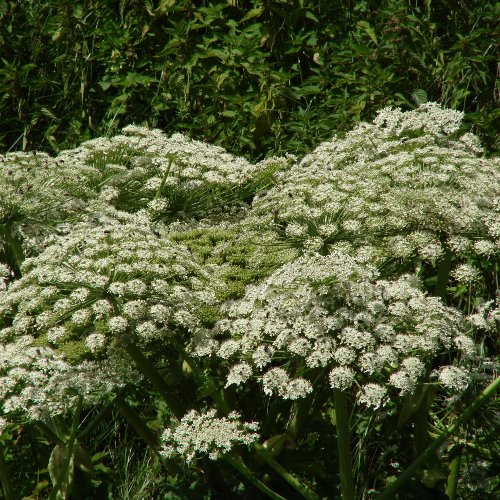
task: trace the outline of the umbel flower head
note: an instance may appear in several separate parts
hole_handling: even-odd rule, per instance
[[[474,343],[465,333],[465,322],[459,312],[442,304],[438,298],[426,296],[419,288],[415,278],[407,275],[392,281],[380,280],[376,270],[339,251],[326,256],[306,255],[282,267],[260,285],[249,287],[244,298],[227,305],[227,317],[216,324],[213,338],[202,338],[193,351],[204,355],[211,352],[231,363],[226,385],[240,385],[253,376],[261,380],[264,392],[288,399],[302,398],[313,390],[307,375],[315,368],[324,368],[328,382],[334,388],[346,390],[359,386],[358,399],[369,406],[379,406],[383,401],[387,391],[396,389],[402,394],[410,393],[425,374],[430,362],[444,350],[457,349],[469,354],[474,350]]]
[[[91,362],[101,362],[116,372],[113,362],[120,359],[119,346],[133,341],[146,347],[160,340],[164,345],[173,329],[181,327],[185,330],[197,329],[199,322],[195,313],[200,307],[214,303],[216,280],[196,263],[187,249],[168,240],[158,237],[150,228],[147,218],[109,210],[97,214],[78,224],[65,236],[53,237],[44,251],[38,256],[26,260],[22,269],[24,276],[0,291],[0,340],[5,357],[11,358],[2,364],[1,375],[17,381],[8,395],[13,399],[23,383],[27,390],[35,387],[34,376],[46,381],[49,372],[51,385],[55,384],[54,372],[71,373],[71,364],[77,374]],[[69,379],[62,385],[68,389],[74,383]],[[20,378],[13,377],[21,368],[25,370]],[[50,368],[45,367],[44,358],[50,358]],[[17,349],[27,350],[15,357]]]
[[[57,224],[82,210],[84,203],[78,198],[82,193],[66,189],[71,182],[75,181],[76,175],[62,164],[44,153],[30,152],[32,153],[16,152],[0,156],[0,261],[7,262],[7,254],[16,252],[29,255],[40,251],[44,238],[53,232]],[[15,254],[14,264],[19,264],[24,256]],[[11,247],[17,243],[18,249]]]
[[[194,140],[178,133],[168,137],[160,130],[137,126],[129,126],[123,129],[122,134],[109,138],[98,138],[84,143],[78,148],[60,153],[58,158],[74,164],[76,169],[94,167],[101,175],[88,177],[88,181],[99,189],[101,198],[121,210],[133,212],[146,208],[153,219],[169,221],[184,217],[209,217],[215,214],[229,215],[230,209],[236,209],[250,202],[256,191],[268,187],[273,181],[274,172],[289,165],[291,158],[271,158],[254,165],[242,158],[231,155],[221,147]]]
[[[336,137],[319,145],[315,150],[281,176],[281,181],[264,195],[255,200],[249,223],[263,229],[272,228],[286,242],[307,252],[327,253],[332,249],[357,250],[366,255],[377,258],[394,257],[404,259],[416,257],[431,262],[441,257],[446,247],[458,255],[472,252],[488,256],[500,250],[500,164],[498,159],[481,159],[478,139],[469,133],[459,136],[458,131],[462,117],[460,112],[441,109],[436,103],[428,103],[412,111],[404,112],[389,108],[382,110],[373,122],[360,124],[343,138]]]
[[[167,458],[182,456],[188,463],[193,461],[197,456],[207,454],[211,460],[216,460],[223,454],[228,452],[236,445],[240,444],[249,445],[256,441],[259,436],[257,432],[259,425],[255,422],[240,422],[241,416],[236,412],[232,412],[226,417],[217,417],[216,410],[212,409],[202,413],[192,410],[182,418],[179,424],[173,429],[166,429],[162,435],[162,448],[159,452]]]

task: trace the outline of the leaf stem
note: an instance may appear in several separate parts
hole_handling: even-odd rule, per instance
[[[265,447],[257,443],[252,446],[260,457],[265,461],[291,486],[304,498],[308,500],[317,500],[318,498],[316,494],[309,489],[309,488],[277,462],[268,451]]]
[[[181,419],[183,415],[183,412],[178,401],[171,393],[170,389],[163,378],[156,369],[151,361],[146,357],[138,346],[132,343],[128,343],[125,348],[128,353],[138,368],[146,377],[162,397],[176,418]]]
[[[460,447],[457,451],[456,456],[450,461],[449,468],[450,472],[448,476],[446,491],[446,495],[448,496],[449,500],[456,500],[456,496],[462,455],[462,448]]]

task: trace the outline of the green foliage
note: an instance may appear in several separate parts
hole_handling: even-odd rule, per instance
[[[429,99],[466,112],[465,127],[472,127],[491,151],[497,147],[499,109],[495,100],[495,68],[497,56],[493,39],[499,4],[484,0],[427,2],[358,0],[333,2],[326,0],[235,0],[231,1],[153,0],[118,1],[88,0],[37,0],[26,2],[0,1],[0,147],[4,150],[37,149],[54,151],[71,147],[90,137],[110,134],[132,122],[163,128],[168,134],[179,130],[253,159],[285,151],[301,154],[339,130],[349,130],[356,121],[372,118],[376,109],[390,104],[408,109]]]

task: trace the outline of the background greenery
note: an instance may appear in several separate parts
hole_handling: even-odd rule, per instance
[[[338,131],[349,130],[355,121],[372,118],[376,110],[389,104],[409,109],[428,99],[466,112],[465,126],[479,135],[490,152],[498,147],[499,102],[496,74],[498,51],[495,41],[495,22],[500,13],[500,3],[481,0],[334,0],[197,0],[0,0],[0,151],[40,149],[53,152],[72,147],[87,138],[111,134],[129,123],[145,124],[161,128],[167,132],[182,131],[198,139],[220,144],[234,153],[253,159],[284,151],[301,154]]]

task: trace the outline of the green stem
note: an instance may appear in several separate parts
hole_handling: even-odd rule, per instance
[[[439,266],[438,271],[437,281],[434,294],[439,297],[445,302],[447,297],[447,287],[451,270],[452,254],[451,250],[447,247],[445,247],[445,254],[440,262]]]
[[[2,487],[4,495],[5,500],[16,500],[14,495],[11,481],[9,472],[5,458],[4,453],[4,449],[3,445],[0,445],[0,480]]]
[[[161,193],[164,187],[169,174],[171,169],[171,166],[173,162],[173,158],[170,158],[169,161],[167,168],[162,178],[161,183],[155,195],[155,199],[159,199],[161,195]]]
[[[450,500],[456,500],[457,489],[462,455],[462,447],[457,452],[456,456],[452,460],[449,465],[450,472],[448,476],[446,491],[446,494]]]
[[[442,432],[426,449],[408,468],[403,471],[399,477],[379,496],[379,500],[384,500],[393,499],[395,494],[406,482],[410,480],[416,470],[428,460],[446,440],[456,432],[473,414],[479,407],[497,391],[500,386],[500,377],[497,377],[489,386],[484,389],[481,393],[454,422],[450,427]]]
[[[182,358],[187,364],[192,371],[195,378],[202,380],[206,377],[200,369],[197,364],[193,357],[189,355],[182,345],[173,337],[170,341],[174,348],[178,351]],[[227,403],[222,393],[218,391],[215,383],[213,383],[214,390],[210,394],[210,396],[214,401],[219,410],[226,416],[230,411],[229,405]]]
[[[83,399],[80,395],[75,412],[73,418],[70,437],[67,446],[67,454],[64,465],[55,485],[49,497],[49,500],[56,500],[59,491],[62,486],[65,479],[68,475],[69,470],[72,458],[73,458],[78,428],[82,406]]]
[[[133,408],[119,395],[117,395],[113,402],[119,410],[123,417],[127,420],[137,433],[166,466],[170,474],[175,475],[180,474],[181,470],[178,464],[172,460],[165,459],[159,452],[158,442],[157,438],[150,428],[145,425],[141,418]]]
[[[109,401],[97,414],[85,428],[78,436],[78,440],[81,441],[93,431],[98,426],[102,419],[108,415],[113,407],[115,401]]]
[[[350,430],[347,403],[347,398],[345,394],[342,390],[334,389],[334,398],[337,436],[337,442],[339,461],[339,469],[341,484],[342,500],[354,500],[354,490],[352,470],[352,462],[350,438]]]
[[[418,457],[425,449],[428,445],[430,439],[428,426],[429,412],[430,407],[427,389],[424,389],[424,396],[422,399],[421,403],[415,411],[413,420],[414,422],[414,458]]]
[[[146,377],[162,397],[176,418],[181,419],[183,415],[180,405],[163,378],[158,372],[154,366],[136,345],[131,343],[126,346],[126,350],[138,368]]]
[[[313,492],[297,478],[291,474],[275,460],[265,447],[257,443],[253,445],[253,447],[259,456],[265,461],[293,488],[304,498],[308,500],[316,500],[318,499],[317,495]]]
[[[276,472],[305,498],[310,499],[317,499],[316,495],[312,492],[300,481],[282,467],[269,453],[264,447],[259,444],[255,444],[254,448],[257,452]],[[171,339],[172,344],[186,362],[191,369],[195,377],[202,378],[203,374],[197,365],[195,361],[175,339]],[[221,412],[226,415],[229,413],[230,409],[223,395],[223,390],[220,394],[216,389],[210,395]]]
[[[241,461],[234,458],[229,455],[225,455],[224,458],[226,462],[227,462],[235,468],[257,488],[267,495],[269,497],[275,500],[286,500],[286,499],[273,491],[255,476],[249,468]]]
[[[10,253],[12,257],[10,264],[14,273],[20,277],[20,268],[24,260],[24,253],[22,247],[22,241],[12,235],[12,228],[11,224],[8,223],[0,225],[0,236],[2,236]]]

